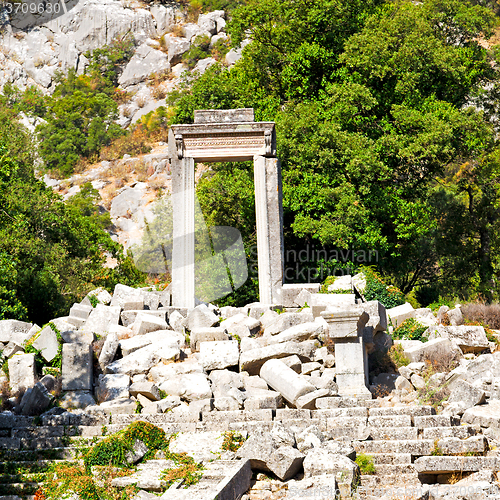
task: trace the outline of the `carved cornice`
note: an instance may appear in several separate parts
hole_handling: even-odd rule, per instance
[[[275,124],[271,122],[242,122],[238,123],[219,123],[184,125],[175,125],[171,126],[175,139],[175,147],[178,158],[191,157],[198,161],[241,161],[250,160],[256,156],[265,156],[272,157],[276,156]]]

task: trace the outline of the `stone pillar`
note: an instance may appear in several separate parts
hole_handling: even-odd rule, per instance
[[[173,236],[172,259],[172,305],[179,307],[195,308],[195,167],[193,158],[185,157],[179,158],[174,137],[169,137],[169,150],[171,161],[172,184]]]
[[[283,283],[283,224],[282,195],[281,168],[279,160],[274,157],[255,156],[254,161],[254,175],[258,258],[259,298],[261,303],[270,304],[281,304],[281,290]]]
[[[333,340],[335,347],[336,381],[338,388],[338,395],[346,397],[353,397],[361,399],[371,399],[372,395],[366,385],[368,378],[367,348],[363,338],[364,328],[369,318],[366,312],[359,310],[333,312],[329,311],[322,312],[321,316],[326,320],[329,326],[329,337]]]

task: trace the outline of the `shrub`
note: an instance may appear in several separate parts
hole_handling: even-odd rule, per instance
[[[182,56],[182,60],[189,68],[193,68],[199,60],[210,57],[209,47],[210,45],[210,37],[207,35],[198,35],[193,42],[190,49]]]
[[[483,304],[475,302],[477,303],[469,303],[461,306],[462,313],[466,322],[476,322],[490,329],[500,329],[500,304]]]
[[[366,279],[366,287],[364,293],[365,298],[369,301],[373,300],[377,300],[383,304],[387,308],[392,308],[405,303],[405,299],[404,295],[397,287],[387,284],[375,270],[369,267],[362,268]]]
[[[374,463],[373,457],[370,456],[363,453],[359,453],[361,454],[357,454],[355,461],[359,467],[362,475],[371,475],[376,473],[376,469]]]
[[[392,335],[394,339],[419,340],[424,342],[428,340],[427,337],[423,336],[424,332],[429,328],[427,326],[423,325],[413,318],[408,318],[399,326],[395,329]]]
[[[389,349],[388,354],[391,360],[398,370],[402,366],[407,366],[410,362],[409,358],[404,354],[403,348],[401,344],[396,344],[398,345],[394,345]]]

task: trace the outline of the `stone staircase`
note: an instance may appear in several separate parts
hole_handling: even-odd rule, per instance
[[[500,459],[483,456],[487,449],[486,440],[471,427],[464,425],[452,417],[437,415],[431,406],[380,407],[378,400],[365,401],[337,398],[337,407],[314,410],[298,409],[219,411],[197,413],[187,412],[181,415],[170,412],[163,414],[64,414],[39,417],[22,417],[0,413],[0,500],[32,499],[49,464],[57,460],[77,460],[78,447],[123,429],[133,421],[142,420],[159,426],[167,433],[197,434],[196,442],[204,433],[212,439],[214,434],[232,430],[252,432],[255,428],[270,429],[276,421],[302,430],[314,424],[331,439],[348,438],[358,454],[364,453],[373,457],[376,469],[375,475],[363,475],[357,491],[362,499],[373,500],[398,489],[420,488],[423,483],[433,484],[458,470],[475,471],[483,467],[500,469]],[[216,465],[211,465],[196,490],[190,489],[190,499],[201,500],[223,479],[221,470],[216,471]],[[180,498],[185,492],[177,485],[166,498]],[[233,461],[234,475],[241,474]]]

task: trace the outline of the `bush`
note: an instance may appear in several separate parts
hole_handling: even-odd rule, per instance
[[[207,35],[198,35],[193,42],[190,49],[182,56],[182,60],[188,67],[192,69],[196,64],[199,60],[210,57],[209,47],[210,45],[210,37]]]
[[[424,342],[428,340],[423,334],[428,328],[427,326],[423,325],[413,318],[408,318],[399,326],[395,329],[392,335],[395,339],[415,340],[419,340]]]
[[[387,284],[377,272],[371,268],[367,267],[362,270],[366,279],[366,287],[364,293],[365,298],[369,301],[373,300],[377,300],[383,304],[387,308],[392,308],[405,303],[405,299],[404,295],[397,287]]]
[[[481,324],[486,327],[492,329],[500,329],[500,304],[495,304],[469,303],[461,306],[461,309],[465,322],[475,322]]]
[[[376,473],[376,469],[374,463],[373,457],[370,456],[363,453],[359,453],[361,454],[357,454],[355,461],[359,467],[362,475],[371,475]]]

